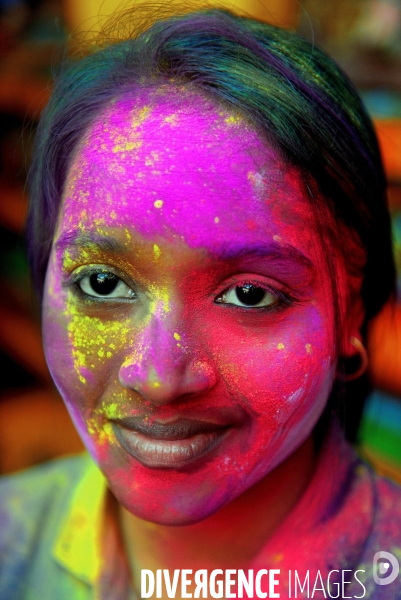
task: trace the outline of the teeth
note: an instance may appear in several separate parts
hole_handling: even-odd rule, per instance
[[[203,448],[209,440],[205,439],[206,440],[196,440],[186,443],[183,439],[183,445],[180,445],[166,441],[161,442],[147,441],[141,442],[141,440],[137,440],[136,445],[136,449],[140,452],[151,454],[156,454],[160,456],[169,456],[173,455],[189,457],[199,451],[203,450]]]

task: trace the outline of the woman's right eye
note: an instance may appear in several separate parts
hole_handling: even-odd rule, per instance
[[[107,298],[119,299],[117,298],[131,299],[137,297],[134,291],[116,275],[108,271],[98,271],[83,276],[77,283],[77,285],[82,292],[88,296],[99,298]]]

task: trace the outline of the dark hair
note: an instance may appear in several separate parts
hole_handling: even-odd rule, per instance
[[[378,146],[372,124],[355,89],[339,68],[328,56],[305,40],[288,31],[222,10],[208,9],[159,21],[140,34],[96,50],[78,62],[72,61],[64,66],[56,82],[51,99],[42,116],[37,133],[30,179],[30,207],[27,226],[30,259],[36,290],[41,294],[56,221],[69,164],[76,148],[91,123],[110,101],[129,90],[134,94],[137,89],[150,85],[159,86],[172,80],[184,82],[247,118],[284,160],[299,170],[320,224],[331,234],[341,251],[345,253],[357,245],[365,252],[364,279],[361,293],[366,313],[365,325],[379,310],[394,290],[395,280],[390,221],[386,203],[386,185]],[[346,257],[349,271],[362,267],[351,255]],[[332,278],[334,303],[336,294],[333,266],[327,258]]]

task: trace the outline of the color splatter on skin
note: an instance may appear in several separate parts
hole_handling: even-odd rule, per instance
[[[285,166],[246,122],[186,89],[142,91],[137,100],[127,96],[114,102],[92,126],[71,165],[48,270],[43,315],[45,350],[51,373],[88,448],[104,472],[116,497],[129,511],[145,519],[168,524],[191,524],[213,513],[268,474],[308,438],[325,405],[335,375],[336,359],[331,288],[320,238],[315,229],[313,216],[297,173]],[[90,282],[98,273],[119,278],[117,295],[94,297]],[[153,454],[142,446],[138,452],[123,422],[138,423],[142,432],[152,426]],[[237,291],[250,289],[263,295],[259,305],[240,302]],[[344,273],[338,258],[339,291],[346,297]],[[155,431],[164,431],[170,426],[169,441],[157,441]],[[187,431],[186,438],[170,436],[172,425]],[[170,443],[170,459],[162,454]],[[193,432],[194,448],[187,441]],[[197,431],[206,424],[207,433]]]

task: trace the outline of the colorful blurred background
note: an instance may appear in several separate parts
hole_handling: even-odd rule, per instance
[[[41,343],[39,314],[33,299],[25,253],[24,228],[27,201],[25,185],[35,127],[51,88],[52,74],[57,68],[68,36],[85,32],[86,41],[95,34],[103,19],[122,6],[115,0],[0,0],[0,286],[0,473],[11,472],[63,454],[80,451],[82,445],[60,398],[52,385],[46,366]],[[375,123],[381,146],[388,180],[388,198],[393,221],[394,245],[398,269],[399,292],[397,301],[401,303],[401,0],[231,0],[217,5],[295,30],[325,49],[339,62],[358,88]],[[370,374],[375,389],[366,403],[358,438],[359,451],[376,465],[377,469],[401,482],[401,304],[396,302],[388,305],[376,319],[369,334]],[[194,8],[205,4],[191,0],[181,5]],[[163,5],[161,1],[152,3],[156,11]],[[142,0],[137,0],[138,11]]]

